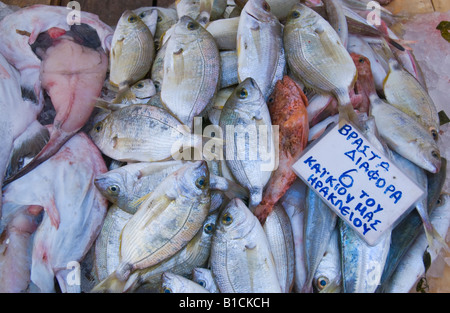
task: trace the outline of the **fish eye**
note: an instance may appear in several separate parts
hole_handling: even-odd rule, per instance
[[[158,15],[157,20],[157,22],[162,22],[162,20],[163,20],[161,16]]]
[[[233,221],[233,216],[232,218],[231,214],[228,213],[224,215],[222,219],[222,223],[227,226],[231,225]]]
[[[138,21],[138,20],[137,16],[133,15],[132,15],[128,18],[128,22],[130,23],[134,23]]]
[[[204,228],[205,233],[209,235],[210,234],[214,231],[214,225],[212,224],[207,224]]]
[[[118,195],[120,191],[120,187],[117,185],[111,185],[113,186],[109,186],[107,190],[109,194],[116,195]]]
[[[145,18],[146,14],[147,13],[143,12],[142,13],[141,12],[139,16],[141,19]]]
[[[138,83],[135,87],[139,89],[140,89],[144,88],[144,84],[141,82],[142,83]]]
[[[160,91],[160,83],[157,81],[155,81],[154,84],[156,90],[159,91]]]
[[[270,12],[271,9],[269,4],[265,1],[264,1],[262,5],[263,8],[266,12]]]
[[[359,63],[364,63],[365,61],[365,59],[361,57],[359,60]]]
[[[431,152],[432,157],[436,159],[440,159],[440,153],[438,151],[434,150]]]
[[[206,177],[199,177],[201,178],[197,179],[196,183],[196,187],[200,189],[204,189],[205,188],[207,184],[207,180]]]
[[[187,29],[190,30],[196,30],[198,27],[200,25],[194,22],[189,22],[187,25]]]
[[[275,100],[274,97],[270,97],[268,100],[269,104],[273,104]]]
[[[300,17],[300,12],[296,11],[293,11],[291,14],[291,18],[296,19]]]
[[[104,123],[101,122],[97,123],[94,127],[95,131],[99,133],[100,132],[103,130],[103,124]]]
[[[324,289],[328,286],[329,282],[328,278],[324,277],[319,277],[317,280],[317,287],[319,290],[323,290]]]
[[[165,293],[172,293],[172,290],[171,289],[167,287],[163,287],[162,292]]]
[[[203,287],[206,287],[206,282],[203,280],[199,280],[198,283],[200,285]]]
[[[237,94],[240,99],[246,99],[248,96],[248,91],[244,88],[240,89],[237,93]]]
[[[435,141],[437,141],[439,137],[439,134],[437,130],[436,129],[432,129],[431,132],[432,136]]]

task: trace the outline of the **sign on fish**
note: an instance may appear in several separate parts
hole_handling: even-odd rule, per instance
[[[308,148],[293,168],[297,175],[322,198],[329,207],[343,220],[347,223],[370,245],[375,245],[384,233],[391,230],[402,216],[411,210],[414,206],[425,194],[421,188],[397,168],[394,163],[377,149],[350,123],[346,123],[342,126],[335,126],[319,140]]]

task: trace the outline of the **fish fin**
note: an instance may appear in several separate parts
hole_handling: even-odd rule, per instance
[[[116,96],[111,103],[114,104],[119,104],[123,102],[123,101],[127,99],[130,100],[134,100],[137,98],[136,97],[132,92],[129,85],[127,84],[121,84],[121,85],[116,95]]]
[[[33,159],[45,146],[48,142],[50,138],[50,134],[47,128],[36,121],[27,128],[24,133],[15,140],[9,163],[6,174],[6,178],[13,176],[20,171],[20,170],[24,165],[26,157],[27,158]]]
[[[247,250],[251,250],[255,249],[257,245],[255,244],[257,243],[252,242],[247,244],[246,243],[245,247]]]
[[[448,253],[450,250],[449,246],[439,233],[438,233],[434,227],[431,223],[424,223],[425,233],[430,250],[431,249],[435,251],[438,253],[440,249],[444,249]],[[434,243],[437,242],[437,245]]]
[[[267,218],[273,210],[274,206],[270,204],[265,203],[261,203],[256,207],[254,211],[254,215],[257,217],[261,224],[262,225],[264,225],[267,219]]]
[[[139,272],[134,272],[136,273],[131,274],[126,283],[124,287],[123,286],[123,291],[124,293],[128,293],[133,292],[139,288],[139,284],[140,282],[139,278],[140,278]]]
[[[90,292],[93,293],[123,293],[125,285],[126,285],[126,281],[124,282],[120,281],[116,276],[116,272],[114,272],[111,274],[104,280],[95,286]]]
[[[360,123],[357,114],[356,114],[351,101],[350,96],[348,92],[340,92],[339,94],[338,92],[336,97],[338,101],[339,121],[339,127],[343,126],[346,122],[350,122],[354,124],[357,128],[361,129]]]

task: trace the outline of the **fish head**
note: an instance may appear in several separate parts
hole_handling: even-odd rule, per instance
[[[114,144],[111,142],[115,139],[110,135],[110,130],[108,126],[109,124],[109,118],[108,118],[110,114],[109,114],[103,119],[98,121],[89,132],[88,134],[91,139],[94,143],[100,149],[109,145]]]
[[[350,53],[350,54],[357,69],[359,77],[360,76],[367,77],[368,75],[372,75],[371,66],[370,60],[366,57],[362,55],[355,53]]]
[[[293,6],[288,15],[286,22],[286,26],[297,25],[295,26],[305,27],[310,26],[316,24],[319,19],[320,15],[313,10],[307,6],[301,3],[298,3]]]
[[[230,96],[229,100],[233,101],[240,110],[247,111],[252,114],[254,114],[260,110],[262,105],[266,104],[262,93],[257,83],[254,79],[249,77],[247,78],[241,83],[236,87],[234,93]]]
[[[128,10],[125,10],[118,21],[117,26],[114,33],[113,40],[113,44],[117,42],[118,40],[122,40],[126,38],[140,29],[144,27],[148,29],[148,28],[138,15],[132,11]]]
[[[196,162],[190,162],[188,163],[175,173],[179,189],[181,194],[187,195],[191,197],[197,197],[201,199],[205,199],[210,198],[210,175],[208,166],[206,161],[198,161]]]
[[[178,276],[169,272],[164,272],[161,276],[161,288],[160,292],[163,293],[177,293],[184,289],[184,285],[183,283]]]
[[[111,202],[115,204],[119,202],[121,198],[125,196],[127,192],[126,187],[126,183],[125,179],[123,175],[116,171],[110,171],[112,172],[105,173],[97,176],[94,181],[95,186],[99,190],[101,194]]]
[[[139,81],[130,88],[132,92],[137,98],[144,99],[149,98],[156,94],[157,93],[155,85],[151,79],[147,79]]]
[[[217,231],[226,237],[226,238],[231,240],[243,238],[252,230],[256,222],[259,222],[254,215],[241,199],[236,198],[236,199],[231,200],[221,213],[218,219],[217,224]]]
[[[245,5],[242,12],[246,14],[250,17],[258,21],[259,22],[270,22],[276,19],[276,17],[272,14],[270,5],[269,5],[267,1],[263,0],[249,0]]]
[[[133,11],[149,28],[150,29],[156,29],[158,20],[160,19],[159,16],[158,10],[152,7],[148,7],[146,8],[142,8],[137,10],[133,10]]]
[[[422,159],[422,163],[425,169],[431,173],[435,174],[439,172],[441,168],[442,161],[440,152],[439,147],[432,141],[428,140],[421,143],[417,157]]]
[[[197,36],[197,35],[203,27],[200,23],[190,17],[186,15],[183,15],[179,20],[175,26],[174,25],[172,36],[179,36],[183,37],[184,36],[190,38]]]

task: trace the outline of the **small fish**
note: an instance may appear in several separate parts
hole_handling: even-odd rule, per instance
[[[220,54],[214,39],[210,33],[205,30],[199,23],[187,16],[183,16],[174,27],[171,35],[168,41],[164,58],[164,69],[163,80],[161,88],[161,97],[162,101],[169,111],[181,121],[185,125],[192,129],[194,118],[202,115],[207,106],[215,95],[219,87],[220,69]]]
[[[189,243],[201,228],[209,212],[211,200],[209,182],[209,171],[205,161],[189,164],[167,177],[149,197],[145,199],[139,209],[125,226],[122,232],[120,250],[121,262],[113,275],[120,281],[126,281],[134,271],[150,267],[172,256]]]
[[[269,98],[268,105],[271,116],[272,124],[280,126],[280,155],[279,166],[270,179],[264,192],[262,201],[256,208],[254,213],[263,225],[267,217],[274,206],[295,181],[297,176],[292,169],[293,164],[299,159],[301,154],[308,144],[309,130],[308,114],[307,110],[308,104],[308,100],[302,89],[291,79],[287,75],[282,80],[277,82],[274,92]]]
[[[158,50],[161,48],[162,44],[161,45],[162,38],[167,31],[178,21],[178,16],[175,8],[169,7],[170,8],[158,7],[143,7],[132,11],[137,15],[144,21],[156,11],[157,12],[156,27],[155,32],[153,36],[155,44],[155,49]]]
[[[332,27],[333,27],[339,36],[341,40],[344,47],[347,48],[348,44],[348,38],[349,28],[346,17],[343,4],[338,0],[323,0],[324,7],[327,14],[327,19]]]
[[[440,150],[434,139],[430,133],[413,118],[386,102],[382,100],[376,95],[371,95],[371,110],[370,114],[374,117],[379,133],[383,139],[391,149],[422,168],[432,173],[436,173],[440,171],[441,161]]]
[[[119,19],[116,29],[114,33],[110,55],[110,76],[109,80],[111,85],[119,90],[118,99],[121,99],[121,95],[125,92],[134,84],[145,77],[150,70],[155,56],[155,50],[153,37],[147,25],[135,14],[132,11],[126,10]]]
[[[220,291],[223,293],[281,293],[280,283],[277,276],[276,267],[265,232],[257,219],[244,203],[238,199],[233,199],[225,208],[219,217],[217,228],[212,242],[211,261],[210,259],[212,273],[215,278]]]
[[[224,150],[226,154],[225,160],[227,165],[236,179],[241,185],[249,190],[250,198],[250,208],[252,209],[261,203],[263,195],[263,190],[270,178],[274,169],[278,166],[278,161],[276,157],[276,148],[274,144],[274,135],[272,131],[272,123],[268,107],[258,86],[255,80],[248,78],[234,89],[235,90],[227,101],[222,111],[219,124],[225,134],[225,138],[226,144]],[[244,137],[248,133],[250,138],[248,140]],[[245,149],[241,146],[244,145]]]
[[[220,292],[210,269],[204,268],[195,268],[193,271],[192,277],[193,281],[197,283],[206,289],[211,293],[220,293]]]
[[[342,278],[341,269],[341,261],[339,241],[339,235],[338,228],[335,228],[331,237],[329,244],[325,253],[322,259],[317,267],[314,277],[313,284],[315,292],[326,293],[341,293],[341,282]]]
[[[115,160],[126,162],[148,162],[172,160],[183,146],[187,147],[191,147],[191,134],[178,120],[165,110],[155,106],[143,105],[130,105],[116,111],[112,111],[101,121],[97,123],[89,133],[94,142],[104,154]]]
[[[390,70],[385,80],[384,87],[384,92],[387,102],[409,115],[426,128],[436,141],[439,139],[439,133],[440,121],[436,107],[432,99],[416,78],[414,77],[408,72],[395,60],[389,60]]]
[[[276,265],[277,273],[280,283],[282,293],[291,293],[294,285],[295,260],[294,249],[294,243],[292,227],[288,215],[282,206],[276,205],[273,210],[268,216],[263,228],[267,237],[274,260]]]
[[[200,285],[182,276],[174,274],[169,272],[162,273],[161,293],[196,293],[194,294],[201,293],[210,293],[209,291]]]
[[[282,33],[282,26],[278,20],[270,11],[270,7],[265,0],[249,0],[245,5],[240,16],[237,38],[238,70],[239,82],[243,82],[246,78],[253,78],[256,82],[261,90],[263,97],[267,100],[274,89],[277,81],[282,79],[285,73],[286,61],[283,44]]]
[[[338,101],[341,120],[345,119],[353,122],[358,125],[357,118],[353,108],[349,94],[354,85],[357,78],[357,70],[348,52],[342,43],[337,33],[326,20],[313,10],[302,4],[296,4],[290,12],[284,30],[284,44],[289,67],[294,74],[307,86],[322,93],[332,94]]]

